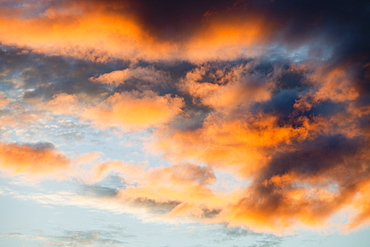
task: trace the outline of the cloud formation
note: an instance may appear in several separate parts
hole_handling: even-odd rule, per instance
[[[181,112],[181,108],[183,104],[182,99],[177,97],[174,98],[169,95],[160,96],[151,91],[145,91],[141,93],[136,91],[131,92],[117,93],[110,96],[103,102],[95,107],[86,109],[83,113],[83,118],[94,121],[98,127],[106,127],[123,126],[129,130],[139,130],[145,128],[152,127],[169,122],[173,118],[179,113]]]
[[[79,5],[69,1],[52,1],[36,11],[31,11],[33,6],[5,4],[2,8],[3,16],[0,21],[7,24],[0,29],[3,44],[28,47],[38,52],[44,52],[76,57],[103,62],[113,58],[157,60],[182,60],[203,61],[209,59],[236,59],[242,55],[249,56],[261,55],[272,44],[282,45],[287,42],[291,48],[307,45],[306,41],[312,39],[313,43],[322,42],[333,37],[338,30],[336,12],[346,7],[345,1],[339,1],[337,9],[327,5],[307,4],[306,8],[299,7],[292,11],[293,4],[269,2],[265,1],[258,3],[254,1],[224,1],[204,1],[200,4],[196,1],[179,1],[175,4],[170,1],[162,1],[154,3],[150,1],[112,1],[108,4],[103,1],[82,1]],[[352,7],[362,13],[361,4]],[[18,18],[26,13],[30,13],[25,20]],[[307,21],[311,18],[318,19],[317,23]],[[310,50],[319,55],[314,45]],[[351,26],[359,23],[351,23],[347,29],[352,31]],[[317,14],[313,9],[322,9]],[[330,26],[331,21],[336,25]],[[43,33],[42,37],[36,33]],[[294,34],[299,30],[299,35]],[[325,19],[320,20],[323,15]]]
[[[185,218],[204,223],[224,223],[230,226],[241,226],[260,231],[278,232],[298,227],[319,227],[347,208],[351,208],[352,212],[345,225],[349,231],[369,222],[369,189],[370,93],[369,4],[365,1],[350,3],[346,1],[221,1],[80,1],[68,1],[46,1],[35,5],[22,2],[3,1],[0,7],[0,35],[1,49],[0,76],[3,92],[0,96],[0,123],[3,128],[19,128],[20,123],[66,121],[70,118],[101,131],[122,130],[133,132],[150,129],[144,150],[166,159],[166,165],[150,164],[146,167],[116,159],[73,161],[49,143],[23,144],[1,142],[0,147],[0,167],[11,176],[22,174],[29,176],[55,176],[72,164],[74,175],[96,192],[94,198],[69,195],[75,201],[65,205],[102,208],[121,213],[136,207],[163,220],[174,221]],[[107,191],[95,185],[113,174],[120,177],[126,185]],[[225,174],[234,178],[226,191],[221,189]],[[79,162],[91,165],[82,175]],[[125,210],[116,210],[122,205],[128,206]],[[102,207],[100,201],[112,206]]]
[[[128,79],[134,80],[135,83],[144,83],[151,85],[151,86],[161,84],[165,84],[169,83],[170,78],[165,71],[157,70],[153,67],[142,68],[141,66],[137,68],[128,68],[123,70],[119,70],[106,73],[94,78],[94,77],[90,78],[91,81],[98,83],[106,84],[114,86],[118,86],[125,83]]]
[[[62,152],[58,150],[50,143],[19,144],[15,143],[0,143],[0,169],[12,176],[23,174],[32,178],[33,177],[38,178],[39,176],[49,178],[64,178],[62,171],[69,168],[70,161]]]

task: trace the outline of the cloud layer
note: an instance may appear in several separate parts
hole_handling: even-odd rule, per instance
[[[209,224],[224,223],[230,226],[241,226],[260,231],[280,232],[298,227],[319,227],[350,207],[350,217],[346,219],[345,228],[351,230],[369,222],[370,148],[370,105],[369,4],[365,1],[335,1],[299,3],[295,1],[97,1],[49,1],[27,3],[23,1],[2,1],[0,7],[1,79],[0,110],[1,135],[5,138],[15,140],[0,142],[0,169],[9,176],[22,175],[41,178],[58,177],[63,170],[65,179],[75,178],[96,192],[93,197],[73,196],[77,206],[79,200],[88,201],[86,205],[100,205],[100,201],[113,206],[126,205],[126,210],[135,213],[134,208],[141,208],[152,217],[171,222],[183,219]],[[101,132],[114,130],[122,135],[135,132],[146,133],[143,152],[162,157],[164,164],[151,163],[144,165],[102,155],[97,157],[90,153],[84,159],[76,149],[70,157],[50,143],[36,138],[33,143],[20,142],[28,126],[46,133],[42,126],[51,125],[61,121],[71,121]],[[118,176],[125,184],[105,191],[97,185],[111,176]]]

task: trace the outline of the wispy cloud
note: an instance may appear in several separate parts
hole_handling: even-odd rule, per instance
[[[125,246],[128,242],[122,241],[122,237],[127,238],[132,238],[132,235],[120,236],[120,233],[111,229],[108,231],[71,231],[67,230],[63,231],[61,235],[36,235],[17,233],[10,233],[3,237],[18,238],[23,239],[27,241],[34,241],[41,242],[50,246],[77,246],[75,245],[82,246]]]

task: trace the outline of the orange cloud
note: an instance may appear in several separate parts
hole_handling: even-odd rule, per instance
[[[101,180],[111,172],[118,173],[127,183],[126,187],[119,190],[116,196],[125,206],[134,204],[138,207],[145,206],[151,212],[165,219],[172,221],[187,219],[204,223],[226,223],[230,226],[244,226],[261,232],[286,232],[298,227],[320,227],[332,215],[347,205],[352,205],[355,195],[356,187],[346,188],[341,186],[333,191],[331,179],[336,178],[338,171],[337,167],[318,176],[303,176],[294,172],[282,175],[276,175],[264,181],[261,187],[257,181],[243,189],[236,189],[230,192],[224,192],[209,188],[210,185],[217,182],[215,175],[210,167],[202,167],[190,164],[175,165],[170,167],[145,168],[135,165],[129,165],[117,162],[109,162],[96,166],[95,172],[95,182]],[[355,202],[363,210],[365,194]],[[147,206],[146,202],[150,202],[151,206]]]
[[[364,105],[360,105],[356,102],[359,98],[360,92],[355,84],[356,78],[349,70],[340,66],[333,67],[328,67],[322,64],[317,64],[311,67],[311,71],[308,75],[308,80],[313,88],[309,91],[301,94],[299,98],[295,101],[294,107],[297,112],[308,112],[326,102],[330,102],[334,104],[340,104],[343,106],[343,110],[337,112],[329,117],[322,117],[318,116],[316,119],[321,132],[326,133],[337,134],[339,133],[349,137],[359,136],[367,134],[361,128],[358,124],[359,119],[369,114],[370,110],[368,106]]]
[[[83,2],[79,4],[64,2],[61,6],[51,5],[44,12],[34,16],[22,17],[27,11],[14,8],[1,7],[0,12],[4,13],[0,19],[0,41],[4,44],[30,48],[34,51],[43,53],[77,57],[98,62],[105,62],[113,58],[117,58],[134,60],[138,59],[155,60],[183,60],[200,61],[223,58],[233,59],[238,57],[242,54],[259,55],[262,50],[258,47],[267,42],[267,35],[270,28],[262,18],[252,17],[240,19],[236,18],[222,18],[218,16],[207,18],[200,28],[194,29],[185,40],[175,41],[159,39],[144,26],[130,10],[130,4],[124,4],[116,7],[117,2],[105,5],[94,2],[88,4]],[[122,11],[113,11],[118,7]]]
[[[3,99],[0,95],[0,109],[6,107],[12,100],[4,98]]]
[[[190,164],[183,164],[170,167],[163,167],[151,168],[140,172],[140,179],[136,181],[135,185],[130,185],[123,189],[119,190],[118,197],[119,199],[129,203],[139,200],[145,201],[148,200],[160,204],[173,203],[174,205],[171,211],[161,216],[166,218],[173,219],[180,216],[185,217],[197,217],[202,218],[209,207],[214,208],[221,208],[227,204],[232,202],[230,197],[225,194],[217,193],[206,186],[216,181],[212,170],[208,167],[201,167]],[[130,181],[130,174],[126,174],[129,181]]]
[[[174,118],[178,114],[181,112],[181,108],[183,105],[182,99],[178,97],[172,97],[168,94],[163,96],[158,95],[152,91],[145,91],[141,93],[134,91],[130,92],[116,93],[109,97],[103,102],[95,107],[89,108],[84,111],[82,117],[87,120],[92,120],[97,126],[104,127],[119,127],[123,126],[129,130],[139,130],[145,128],[154,127],[167,122]]]
[[[135,91],[129,92],[115,93],[104,100],[100,101],[98,99],[92,100],[87,100],[82,96],[78,96],[65,93],[54,95],[52,99],[45,104],[41,102],[34,102],[34,106],[41,110],[48,110],[53,114],[72,115],[80,118],[83,120],[91,122],[92,124],[101,128],[123,128],[131,131],[154,127],[158,127],[163,124],[169,122],[183,111],[181,109],[184,103],[181,97],[173,97],[168,94],[160,96],[152,91],[147,90],[142,92]],[[155,75],[153,78],[156,79]]]
[[[58,94],[53,96],[53,99],[48,102],[45,106],[43,105],[39,107],[45,108],[50,110],[55,114],[65,114],[67,115],[79,113],[80,109],[78,106],[78,100],[77,96],[69,94],[61,93],[63,94]]]
[[[263,45],[267,43],[270,28],[270,25],[261,18],[250,14],[247,18],[222,18],[218,16],[212,17],[208,20],[208,23],[195,34],[186,45],[186,55],[189,60],[193,60],[226,59],[224,58],[233,59],[245,56],[253,57],[263,54]]]
[[[13,127],[11,128],[23,127],[31,123],[34,123],[41,119],[41,113],[32,109],[29,109],[26,105],[17,103],[9,104],[7,103],[11,102],[7,100],[3,103],[8,105],[0,112],[0,125],[4,127]]]
[[[347,231],[351,231],[351,230],[355,229],[361,225],[368,225],[370,222],[370,195],[369,191],[370,187],[370,182],[368,181],[364,181],[359,187],[358,191],[356,193],[356,199],[355,199],[353,204],[351,205],[353,206],[355,211],[355,215],[347,225]]]
[[[314,100],[318,101],[322,101],[330,99],[335,102],[346,102],[354,100],[360,95],[354,84],[351,76],[345,68],[335,67],[328,70],[324,65],[322,68],[318,68],[315,73],[311,74],[310,80],[317,83],[318,90],[314,94]]]
[[[302,119],[303,126],[300,128],[294,128],[287,126],[278,126],[275,117],[264,115],[250,116],[242,120],[237,119],[233,120],[225,120],[225,116],[217,114],[210,114],[204,121],[202,127],[195,130],[183,131],[177,131],[166,133],[166,131],[157,133],[157,143],[155,143],[155,150],[163,152],[165,156],[171,160],[178,162],[185,161],[206,163],[218,168],[233,172],[238,176],[247,177],[252,175],[257,171],[264,167],[266,163],[270,159],[269,154],[271,149],[275,149],[282,145],[290,144],[294,141],[303,140],[307,137],[311,130],[314,131],[314,126],[307,123]]]
[[[262,112],[251,112],[249,107],[254,103],[271,101],[274,96],[270,87],[276,86],[278,76],[274,74],[268,77],[254,95],[248,95],[255,89],[250,83],[255,78],[239,76],[248,71],[247,67],[231,69],[227,73],[214,67],[212,71],[204,65],[188,73],[179,85],[180,90],[190,96],[194,104],[211,107],[210,111],[195,128],[163,127],[156,132],[156,141],[153,145],[155,151],[161,151],[166,158],[175,163],[188,162],[206,164],[213,168],[229,172],[242,179],[248,180],[252,183],[241,190],[236,190],[225,194],[213,190],[209,197],[204,196],[202,203],[197,203],[186,197],[167,215],[171,217],[191,215],[200,218],[202,222],[215,223],[226,223],[232,226],[244,226],[261,231],[271,231],[276,232],[298,226],[317,227],[330,221],[330,217],[350,205],[355,207],[358,215],[353,219],[348,219],[349,227],[356,227],[368,218],[367,200],[362,185],[368,178],[366,165],[369,160],[367,130],[365,124],[359,125],[359,119],[367,116],[368,112],[364,107],[357,110],[354,104],[358,97],[358,93],[352,85],[353,78],[342,70],[334,69],[311,72],[302,87],[311,87],[311,90],[302,90],[294,104],[288,119],[279,123],[279,112],[266,113]],[[325,102],[336,104],[344,104],[342,111],[314,115],[311,113],[301,114],[320,107]],[[165,190],[157,195],[163,202],[162,193],[170,198],[176,196]],[[181,116],[184,123],[194,117],[192,114]],[[142,196],[148,196],[154,200],[155,196],[153,192],[147,194],[143,192]],[[150,190],[149,188],[132,188],[133,191]],[[294,69],[306,71],[305,65]],[[230,199],[229,204],[225,203],[224,198]],[[194,194],[197,201],[202,199]]]
[[[129,71],[130,70],[127,69],[123,70],[113,71],[109,73],[103,74],[96,78],[91,78],[89,79],[93,82],[111,85],[116,86],[120,85],[122,83],[130,77],[129,75]]]
[[[266,101],[270,99],[273,84],[272,81],[262,81],[258,78],[247,74],[246,71],[251,71],[254,64],[252,62],[245,65],[241,65],[233,68],[228,71],[224,71],[219,69],[209,75],[213,83],[203,81],[207,74],[213,69],[210,65],[197,68],[190,72],[188,72],[186,76],[179,85],[180,90],[189,94],[192,96],[194,103],[206,105],[211,107],[219,111],[229,111],[238,108],[244,107],[257,102]]]
[[[0,17],[0,28],[1,42],[5,44],[29,47],[36,51],[78,57],[100,62],[106,61],[111,57],[128,58],[133,57],[137,57],[136,53],[145,54],[150,57],[152,46],[156,45],[157,52],[166,49],[163,45],[155,43],[153,39],[143,32],[130,15],[120,15],[110,12],[104,12],[104,9],[88,9],[83,5],[72,5],[65,8],[49,7],[42,15],[31,17],[26,19],[11,15]],[[13,11],[11,8],[6,11]]]
[[[0,169],[12,176],[21,175],[25,175],[31,178],[50,177],[63,178],[63,172],[70,166],[70,160],[60,151],[56,149],[49,143],[39,143],[31,145],[11,143],[0,143]]]
[[[160,205],[174,205],[170,208],[169,212],[161,216],[169,219],[179,217],[177,216],[194,217],[195,213],[202,212],[202,208],[205,209],[209,206],[214,207],[221,207],[232,200],[225,195],[217,194],[207,187],[216,181],[215,176],[211,168],[188,164],[175,165],[170,167],[164,167],[146,168],[137,164],[128,164],[118,161],[112,161],[101,164],[97,164],[91,171],[92,179],[87,179],[88,183],[97,182],[103,179],[111,172],[118,174],[123,178],[126,183],[126,187],[122,189],[118,190],[117,198],[124,204],[132,204],[138,203],[151,202],[153,208],[160,209]],[[188,208],[186,212],[180,209]]]
[[[103,74],[95,78],[95,77],[90,78],[90,81],[98,83],[106,84],[114,86],[117,86],[123,83],[127,80],[132,78],[142,80],[153,85],[166,84],[170,79],[166,72],[159,70],[157,70],[153,67],[144,68],[138,67],[140,68],[130,68],[122,70],[112,71],[113,72]]]

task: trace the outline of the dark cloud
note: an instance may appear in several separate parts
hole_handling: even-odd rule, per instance
[[[117,195],[117,189],[113,188],[100,186],[93,185],[87,186],[89,185],[85,185],[82,189],[81,194],[90,197],[113,197]]]
[[[349,138],[339,135],[333,136],[320,136],[312,140],[308,140],[301,143],[294,143],[293,151],[276,152],[266,168],[260,173],[260,177],[255,180],[253,185],[248,191],[249,196],[242,199],[236,207],[248,211],[250,210],[260,216],[268,218],[272,216],[271,221],[281,225],[288,221],[292,222],[302,215],[306,215],[314,222],[319,219],[328,217],[339,208],[355,196],[357,189],[361,188],[363,182],[368,180],[369,176],[364,171],[370,167],[364,168],[362,162],[362,157],[368,148],[368,143],[362,138]],[[326,188],[327,185],[332,194],[330,199],[323,197],[319,194],[312,194],[311,189],[318,188]],[[289,194],[298,191],[304,191],[306,196],[296,201],[290,198]],[[288,219],[284,219],[288,215]]]
[[[353,160],[358,153],[362,150],[366,143],[362,137],[350,138],[340,135],[334,135],[332,136],[320,136],[312,140],[308,140],[303,142],[294,144],[294,151],[275,152],[273,159],[270,162],[263,179],[264,180],[276,175],[283,175],[292,172],[306,176],[318,176],[326,171],[340,166],[344,166],[349,170],[356,170],[355,164],[349,165],[344,163],[348,159]]]
[[[295,89],[299,91],[303,91],[303,90],[307,89],[308,85],[306,84],[306,80],[305,75],[303,71],[290,71],[286,69],[277,80],[276,85],[277,90],[286,90]]]
[[[260,103],[255,104],[252,108],[252,112],[259,113],[257,112],[262,112],[273,115],[279,117],[278,121],[280,125],[283,125],[290,121],[294,126],[294,120],[291,115],[294,111],[294,104],[298,98],[299,94],[296,90],[281,90],[272,97],[272,99],[266,102]]]
[[[233,238],[238,237],[242,237],[252,235],[260,235],[258,234],[253,232],[240,227],[229,227],[231,228],[226,228],[222,231],[224,232],[226,236]]]
[[[160,39],[169,40],[182,41],[192,36],[197,29],[201,26],[205,16],[208,13],[232,6],[233,1],[226,0],[208,0],[198,1],[192,0],[188,1],[182,0],[178,1],[164,0],[155,1],[145,0],[131,2],[134,12],[140,23],[153,34]]]
[[[92,63],[87,61],[67,59],[62,57],[43,57],[41,61],[35,64],[31,71],[24,71],[20,77],[25,81],[27,85],[36,87],[35,91],[25,94],[25,99],[34,96],[38,97],[42,96],[49,99],[55,94],[61,93],[74,94],[86,94],[91,96],[95,96],[107,92],[107,88],[101,85],[92,83],[87,79],[98,72],[102,73],[107,72],[118,67],[117,65],[113,64],[105,65]]]
[[[29,143],[24,145],[27,145],[35,149],[42,150],[50,150],[55,149],[55,147],[53,143],[45,142],[39,142],[35,143]]]
[[[274,247],[281,246],[284,239],[282,236],[278,236],[271,234],[266,234],[256,232],[240,227],[226,227],[221,229],[219,234],[216,235],[223,238],[216,242],[221,242],[227,245],[227,243],[236,243],[231,246],[240,246],[235,244],[241,241],[250,242],[253,238],[253,244],[247,246],[250,247],[260,247],[265,246]]]
[[[120,190],[127,186],[122,185],[122,181],[118,186],[117,181],[113,184],[108,182],[111,180],[116,180],[114,176],[110,176],[105,180],[93,185],[81,185],[81,190],[80,188],[79,194],[87,197],[95,197],[99,198],[106,197],[114,198],[118,196]],[[149,198],[140,197],[130,201],[122,201],[122,203],[128,205],[133,208],[139,208],[137,209],[147,210],[149,213],[159,215],[168,213],[178,205],[180,204],[180,202],[174,201],[162,202],[158,202]],[[214,212],[209,212],[205,210],[203,214],[208,214],[210,215]],[[105,184],[108,186],[103,186],[100,184]]]
[[[121,61],[112,62],[104,64],[100,63],[95,63],[90,61],[79,59],[68,58],[60,56],[49,56],[42,54],[38,54],[26,49],[2,45],[0,51],[1,62],[0,63],[0,72],[4,74],[2,80],[6,80],[10,85],[6,88],[10,88],[12,83],[21,83],[22,85],[13,85],[12,88],[22,86],[23,89],[34,89],[23,94],[26,99],[36,97],[40,97],[46,99],[51,99],[53,95],[61,93],[74,94],[84,94],[90,96],[95,96],[109,91],[106,86],[90,82],[89,78],[93,76],[110,72],[114,70],[121,69],[127,67],[128,63]],[[14,79],[18,82],[13,82]]]
[[[278,247],[282,245],[283,239],[283,238],[278,236],[272,235],[266,235],[263,239],[259,240],[257,240],[255,244],[250,245],[247,247]]]
[[[147,198],[138,198],[133,201],[129,203],[129,204],[135,208],[146,209],[149,213],[158,214],[165,214],[171,212],[176,206],[180,204],[181,203],[176,201],[162,202],[157,202],[154,200]]]
[[[327,100],[329,101],[325,101],[321,102],[305,114],[314,115],[318,115],[328,117],[342,112],[346,109],[347,105],[344,103],[338,103],[334,102]]]

